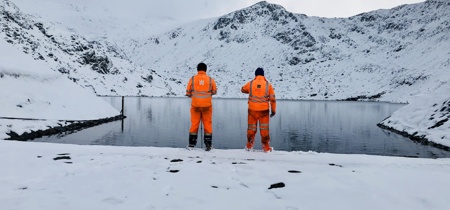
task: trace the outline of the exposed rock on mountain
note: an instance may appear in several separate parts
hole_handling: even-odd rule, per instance
[[[121,49],[114,44],[103,41],[88,40],[79,34],[63,31],[54,27],[50,24],[35,21],[31,16],[23,14],[11,1],[6,0],[2,0],[0,11],[1,36],[9,43],[15,46],[31,56],[37,60],[45,60],[55,70],[67,75],[67,77],[82,86],[92,88],[94,92],[100,95],[142,95],[163,96],[172,94],[168,88],[166,88],[167,84],[161,76],[155,75],[152,81],[142,78],[143,74],[146,78],[152,76],[154,72],[137,66],[131,63]],[[140,88],[135,87],[140,83]]]

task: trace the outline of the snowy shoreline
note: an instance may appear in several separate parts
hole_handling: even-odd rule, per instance
[[[391,118],[391,115],[387,118],[376,125],[381,128],[401,135],[408,138],[413,141],[418,142],[425,145],[429,145],[444,150],[449,151],[450,147],[450,140],[448,143],[444,141],[438,141],[434,140],[428,136],[424,135],[417,135],[417,131],[415,129],[406,131],[403,127],[385,125],[385,121]],[[30,140],[44,136],[53,135],[58,133],[68,131],[64,128],[71,125],[54,125],[52,126],[48,126],[44,133],[41,129],[37,128],[33,128],[33,126],[28,127],[28,130],[21,130],[22,134],[18,134],[12,130],[8,132],[14,135],[8,135],[10,139],[26,141],[26,140]],[[338,102],[347,100],[318,100],[296,99],[277,99],[280,101],[334,101]],[[153,97],[149,96],[125,96],[128,97],[137,97],[160,98],[185,98],[182,96],[157,96]],[[358,100],[357,102],[389,103],[395,103],[397,102],[388,101]],[[245,100],[245,98],[227,98],[217,97],[217,99],[231,99],[229,100],[240,99]],[[103,97],[121,97],[119,96],[108,96],[96,96],[100,98]],[[77,128],[69,129],[70,130],[80,130],[84,128],[75,127]],[[120,120],[116,117],[110,117],[116,120]],[[425,112],[427,109],[421,105]],[[86,128],[93,126],[82,126]],[[401,119],[404,121],[409,121],[406,119]],[[59,132],[55,132],[55,127],[56,129]],[[418,131],[422,128],[417,128]],[[104,121],[102,118],[100,121]]]
[[[106,123],[124,119],[127,117],[120,115],[118,115],[113,117],[105,118],[95,120],[77,121],[59,121],[59,125],[53,127],[47,126],[48,129],[41,129],[37,130],[31,128],[29,132],[25,131],[23,134],[18,134],[12,130],[8,133],[5,133],[10,137],[4,140],[11,140],[26,141],[31,140],[45,136],[50,136],[62,133],[75,131],[79,131],[83,129],[100,125]]]

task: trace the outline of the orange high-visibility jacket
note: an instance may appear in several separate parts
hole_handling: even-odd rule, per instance
[[[271,84],[266,80],[264,76],[258,75],[255,79],[247,83],[241,88],[241,92],[249,94],[249,98],[248,102],[250,110],[260,111],[269,110],[269,101],[270,103],[270,108],[272,112],[276,112],[276,102],[275,93],[273,88]]]
[[[186,94],[187,96],[192,98],[192,100],[191,105],[195,107],[205,107],[212,106],[212,95],[215,95],[217,92],[217,88],[214,79],[208,76],[205,71],[198,71],[198,74],[192,77],[189,81],[186,90]]]

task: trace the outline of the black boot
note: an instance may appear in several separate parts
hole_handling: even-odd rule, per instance
[[[189,134],[189,143],[188,147],[192,148],[196,146],[198,135],[196,134]]]
[[[212,148],[212,135],[206,134],[205,133],[204,142],[206,147],[205,149],[206,151],[210,151]]]

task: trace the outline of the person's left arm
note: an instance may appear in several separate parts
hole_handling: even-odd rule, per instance
[[[216,83],[214,79],[212,79],[212,91],[211,89],[212,93],[210,94],[215,95],[217,94],[217,88]]]
[[[272,85],[270,83],[269,86],[269,99],[271,110],[271,115],[269,116],[273,117],[276,113],[276,98],[274,89]]]

